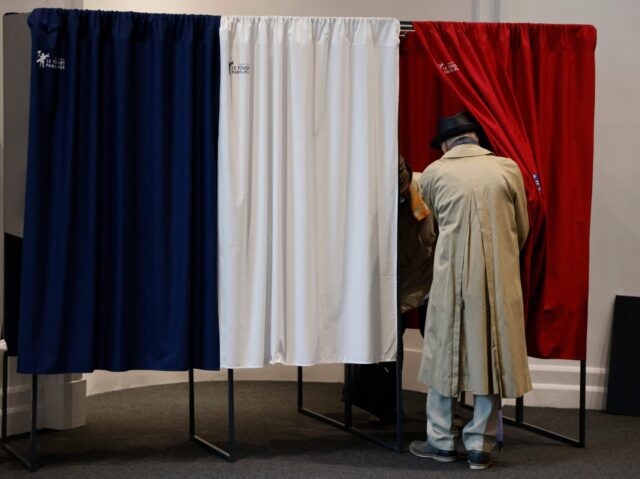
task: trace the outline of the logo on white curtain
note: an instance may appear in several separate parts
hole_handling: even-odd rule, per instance
[[[229,74],[232,75],[238,75],[238,74],[242,75],[249,74],[250,72],[250,65],[248,64],[235,63],[234,61],[230,61],[228,64]]]
[[[443,62],[439,64],[439,66],[445,74],[450,74],[460,70],[459,69],[456,63],[452,61],[449,62],[445,64],[444,62]]]
[[[64,58],[51,58],[49,53],[46,53],[41,50],[37,50],[37,55],[36,62],[39,68],[48,68],[52,69],[65,70],[65,63],[66,63]]]

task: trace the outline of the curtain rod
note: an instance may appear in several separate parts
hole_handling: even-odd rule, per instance
[[[414,31],[413,25],[411,21],[400,21],[401,31],[405,32],[410,31]]]

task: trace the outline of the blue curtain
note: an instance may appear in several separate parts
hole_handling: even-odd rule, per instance
[[[30,14],[33,62],[31,84],[29,146],[18,347],[18,371],[25,373],[87,372],[96,369],[119,371],[130,369],[184,370],[190,367],[214,370],[219,368],[219,343],[217,313],[217,242],[216,192],[219,85],[219,17],[39,9]]]

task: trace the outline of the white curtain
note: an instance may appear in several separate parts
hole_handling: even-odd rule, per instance
[[[258,17],[222,17],[220,30],[221,64],[219,160],[219,319],[222,368],[259,367],[272,363],[307,365],[323,363],[369,363],[396,359],[397,143],[398,67],[399,22],[391,19]]]

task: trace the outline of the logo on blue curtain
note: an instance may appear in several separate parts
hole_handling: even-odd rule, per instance
[[[243,64],[237,63],[237,65],[234,61],[230,61],[228,64],[229,72],[230,75],[239,74],[249,74],[250,72],[250,65],[248,64]]]
[[[65,58],[52,58],[49,53],[45,53],[43,50],[38,50],[37,55],[36,62],[39,68],[47,68],[61,70],[65,69]]]

